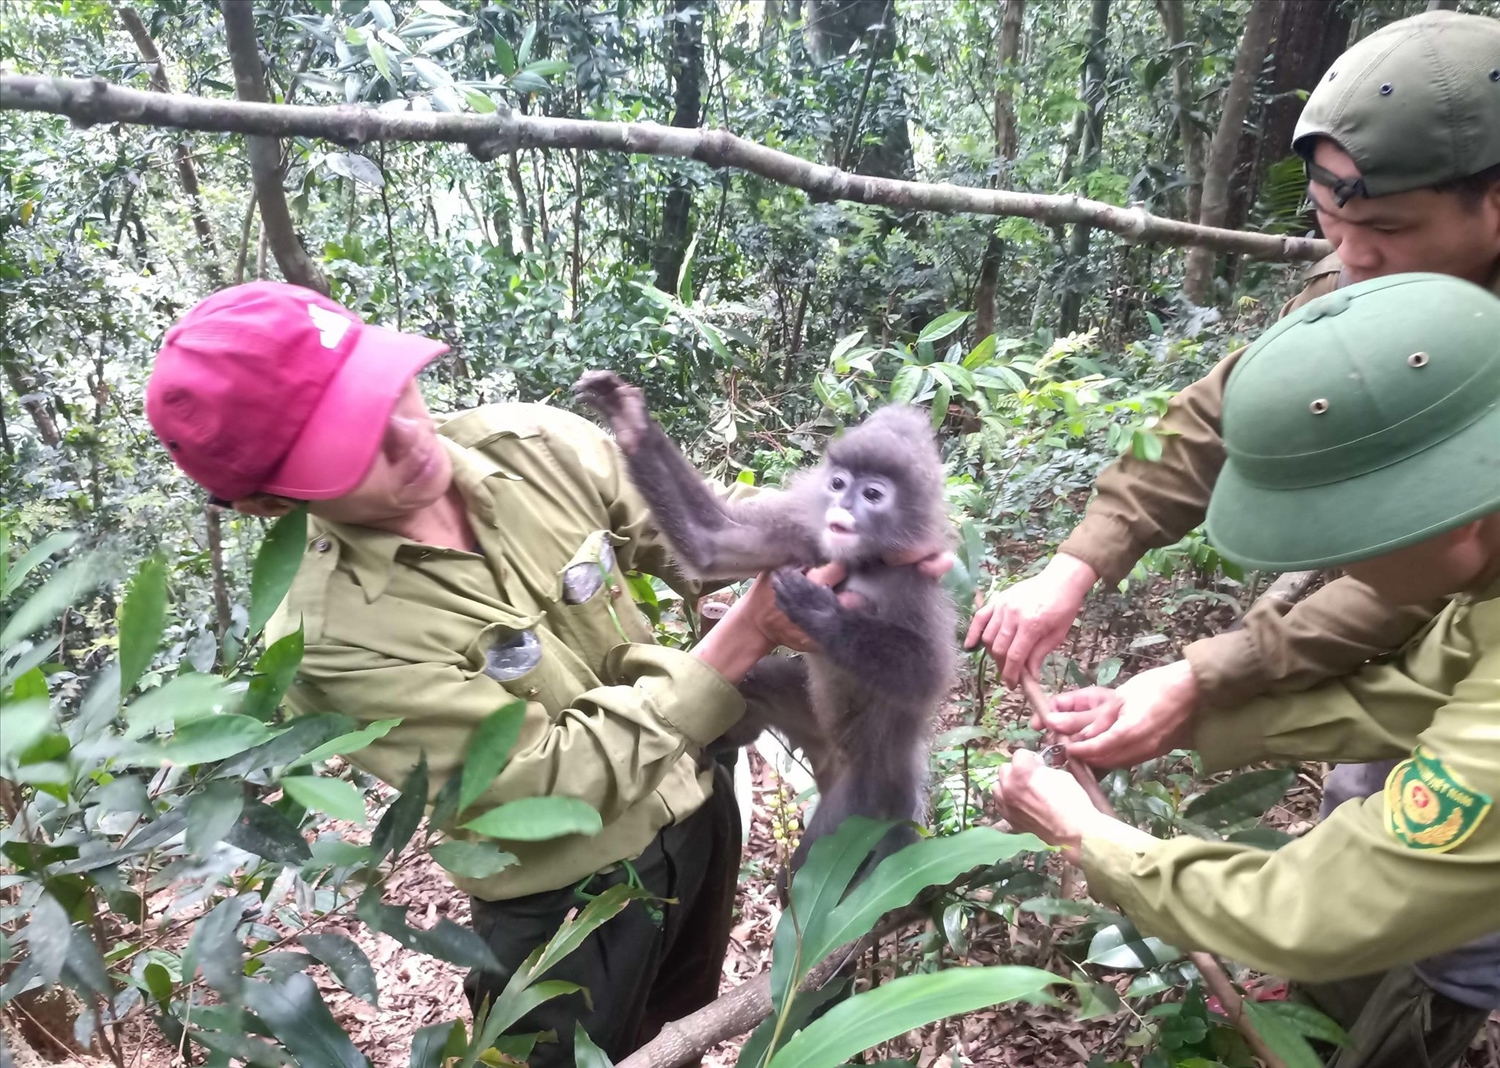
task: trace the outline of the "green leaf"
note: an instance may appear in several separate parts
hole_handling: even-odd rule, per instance
[[[1086,963],[1116,969],[1153,968],[1183,958],[1182,952],[1153,937],[1142,937],[1127,920],[1100,929],[1090,943]]]
[[[337,1023],[309,977],[300,973],[274,984],[252,981],[245,986],[244,1002],[267,1027],[272,1034],[301,1065],[315,1065],[319,1068],[368,1068],[369,1063]]]
[[[331,756],[343,756],[360,750],[386,735],[402,721],[396,719],[374,721],[368,726],[357,731],[342,734],[320,745],[297,758],[287,765],[287,770],[291,770],[323,760]]]
[[[932,405],[930,418],[933,429],[938,431],[948,414],[948,410],[951,403],[953,391],[952,387],[946,380],[937,389]]]
[[[260,801],[250,800],[245,803],[239,818],[224,839],[228,843],[273,863],[284,864],[302,864],[311,858],[311,852],[305,840],[294,825],[281,813]]]
[[[501,805],[464,824],[464,828],[493,838],[512,841],[543,841],[574,834],[595,835],[602,829],[602,821],[598,812],[582,800],[570,797],[553,796],[524,798]]]
[[[299,935],[299,941],[306,950],[328,967],[346,989],[372,1005],[378,1006],[378,985],[375,971],[358,945],[345,936],[331,933]]]
[[[494,53],[497,66],[502,74],[508,78],[516,72],[516,66],[514,52],[506,41],[496,36],[494,43]]]
[[[860,1053],[890,1039],[940,1019],[1044,993],[1049,986],[1068,981],[1045,970],[1016,966],[979,968],[954,968],[935,973],[900,977],[835,1006],[796,1035],[769,1061],[769,1068],[838,1068]]]
[[[496,105],[486,94],[475,88],[463,86],[462,91],[471,108],[480,113],[493,113],[497,110]]]
[[[594,1043],[583,1027],[581,1022],[575,1021],[574,1045],[575,1049],[575,1061],[577,1068],[614,1068],[613,1063],[606,1053]]]
[[[395,15],[387,0],[369,0],[366,8],[370,13],[379,27],[385,30],[393,30],[396,25]]]
[[[178,728],[163,750],[163,758],[174,765],[185,766],[208,763],[228,758],[263,743],[273,736],[274,732],[257,720],[239,714],[221,714],[200,719]]]
[[[1160,460],[1163,450],[1161,438],[1148,430],[1138,429],[1131,434],[1130,443],[1132,453],[1135,458],[1149,462],[1156,462]]]
[[[143,978],[152,996],[164,1011],[170,1003],[174,985],[173,981],[167,970],[162,964],[153,961],[145,965],[143,972]]]
[[[442,1068],[450,1058],[463,1056],[468,1045],[464,1024],[460,1019],[429,1025],[419,1029],[413,1037],[409,1064],[410,1068]]]
[[[118,620],[121,693],[129,693],[149,665],[159,647],[166,620],[166,585],[165,562],[159,552],[143,562],[133,579],[121,605]]]
[[[8,699],[0,703],[0,763],[10,764],[17,761],[33,745],[50,732],[54,721],[49,700],[45,697],[20,700]]]
[[[225,838],[238,820],[244,804],[244,793],[242,783],[236,780],[221,780],[211,782],[202,790],[191,795],[186,806],[187,822],[185,843],[189,851],[197,856],[206,856],[213,846]]]
[[[422,11],[440,18],[448,18],[467,19],[468,15],[444,3],[440,0],[417,0],[417,7]]]
[[[513,854],[499,850],[493,843],[483,842],[451,841],[441,844],[429,850],[431,857],[446,870],[463,877],[473,879],[487,878],[516,863],[517,859]]]
[[[507,83],[514,91],[528,94],[548,91],[550,87],[545,79],[526,71],[521,71],[512,76]]]
[[[473,32],[475,27],[458,27],[435,35],[422,44],[418,51],[423,54],[434,54],[448,48]]]
[[[894,377],[890,388],[889,397],[892,404],[910,404],[921,387],[926,376],[926,370],[919,365],[909,364],[901,368]]]
[[[53,533],[35,544],[12,565],[6,568],[2,553],[0,553],[0,601],[9,598],[34,568],[45,560],[68,548],[78,541],[82,534],[75,531]]]
[[[420,824],[428,798],[428,774],[425,750],[420,753],[418,763],[402,785],[400,794],[385,812],[372,835],[371,846],[377,863],[388,855],[397,856],[411,839]]]
[[[148,691],[125,708],[126,739],[133,740],[161,726],[173,723],[178,729],[228,708],[235,702],[237,696],[230,692],[227,680],[218,676],[192,672],[172,679],[164,685]]]
[[[285,793],[305,808],[323,812],[335,818],[363,825],[367,816],[364,795],[347,781],[330,777],[312,776],[295,776],[283,779],[280,784]]]
[[[460,812],[468,808],[488,789],[503,767],[519,738],[526,713],[527,703],[519,698],[510,701],[485,718],[476,728],[468,746],[468,755],[463,766],[458,808]]]
[[[940,316],[932,321],[920,331],[917,339],[919,344],[925,343],[930,344],[947,337],[958,330],[970,317],[971,313],[966,311],[951,311]]]
[[[190,978],[200,970],[205,981],[229,1004],[238,1005],[244,988],[244,947],[235,934],[250,900],[237,896],[222,901],[192,926],[192,935],[183,954],[183,973],[185,978]]]
[[[500,969],[487,943],[472,930],[443,918],[433,928],[422,930],[406,925],[407,906],[394,906],[379,901],[379,887],[371,887],[361,898],[356,909],[357,915],[371,928],[392,938],[403,946],[466,967]]]
[[[1288,1016],[1267,1010],[1264,1004],[1246,998],[1242,1003],[1246,1015],[1269,1047],[1282,1059],[1287,1068],[1322,1068],[1323,1062],[1299,1031]]]
[[[1205,826],[1217,829],[1258,817],[1280,800],[1296,779],[1296,768],[1276,768],[1246,772],[1212,788],[1189,803],[1182,811],[1185,816]]]
[[[0,649],[6,649],[56,619],[58,615],[103,582],[106,576],[103,560],[97,553],[91,553],[63,568],[13,613],[0,632]]]
[[[413,57],[408,61],[411,68],[425,84],[431,87],[450,86],[454,84],[452,76],[445,70],[430,60],[418,57]]]
[[[537,32],[537,26],[535,22],[528,25],[525,31],[521,45],[516,57],[517,66],[523,68],[530,62],[531,52]]]
[[[569,72],[572,68],[568,61],[559,59],[542,59],[524,65],[525,72],[545,78]]]
[[[293,761],[302,762],[319,746],[351,736],[350,731],[356,724],[350,717],[335,713],[315,713],[294,718],[289,725],[270,741],[228,761],[218,769],[217,775],[241,777],[257,770],[293,765]]]
[[[245,639],[247,643],[259,634],[281,603],[297,572],[306,544],[307,512],[305,504],[278,520],[271,529],[257,555],[252,574],[248,632]],[[372,56],[378,46],[372,44]]]
[[[1267,1001],[1254,1003],[1262,1013],[1277,1017],[1286,1025],[1302,1036],[1331,1044],[1347,1047],[1352,1045],[1351,1038],[1338,1023],[1309,1005],[1290,1001]]]
[[[694,298],[692,279],[692,267],[701,230],[694,232],[685,252],[678,274],[676,292],[679,300],[685,305],[692,305]]]
[[[26,931],[29,957],[35,964],[45,984],[56,983],[66,962],[71,938],[71,921],[64,907],[49,893],[44,892],[32,908]]]
[[[303,631],[299,625],[298,630],[277,640],[259,657],[255,666],[256,675],[251,681],[241,708],[241,713],[266,722],[273,717],[301,662],[304,651]]]

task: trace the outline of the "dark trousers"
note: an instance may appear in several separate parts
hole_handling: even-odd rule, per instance
[[[675,899],[673,904],[634,902],[605,923],[545,976],[574,983],[589,990],[592,1008],[581,994],[565,995],[539,1005],[507,1032],[516,1036],[554,1030],[556,1043],[539,1043],[529,1062],[531,1068],[560,1068],[575,1065],[573,1041],[575,1021],[616,1063],[656,1034],[663,1025],[699,1009],[716,998],[731,927],[741,848],[740,819],[729,768],[716,764],[713,796],[700,810],[682,822],[665,828],[632,865],[644,887],[659,898]],[[495,998],[530,953],[553,937],[569,911],[587,904],[577,891],[592,895],[630,879],[623,865],[584,884],[503,901],[472,900],[474,929],[490,946],[503,969],[500,973],[472,971],[464,985],[472,1007]]]
[[[1490,1012],[1462,1004],[1431,988],[1409,964],[1379,975],[1324,984],[1306,984],[1293,988],[1292,999],[1308,1003],[1339,1023],[1351,1037],[1350,1047],[1323,1049],[1328,1068],[1453,1068],[1485,1023]]]

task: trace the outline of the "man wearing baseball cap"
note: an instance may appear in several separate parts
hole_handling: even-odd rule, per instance
[[[1435,10],[1390,24],[1356,44],[1335,62],[1311,94],[1294,134],[1293,148],[1307,163],[1308,191],[1323,232],[1337,251],[1309,269],[1304,290],[1282,309],[1283,316],[1340,287],[1404,271],[1432,271],[1465,279],[1500,293],[1500,20]],[[1010,685],[1062,643],[1094,583],[1118,584],[1148,549],[1172,544],[1201,522],[1224,458],[1220,416],[1225,383],[1240,356],[1238,351],[1175,397],[1161,423],[1163,452],[1157,463],[1124,456],[1103,471],[1085,517],[1042,572],[1001,592],[976,614],[967,641],[988,647]],[[1112,729],[1082,743],[1077,755],[1103,767],[1130,766],[1166,750],[1180,725],[1199,708],[1230,708],[1264,693],[1302,690],[1399,647],[1443,608],[1444,600],[1416,605],[1393,605],[1364,583],[1348,576],[1335,579],[1293,608],[1275,600],[1253,606],[1238,630],[1189,644],[1180,662],[1138,674],[1119,687],[1124,709]],[[1411,982],[1429,981],[1471,1008],[1476,1028],[1490,1009],[1500,1007],[1500,943],[1500,936],[1442,961],[1425,962]],[[1325,785],[1330,804],[1378,791],[1389,766],[1350,764],[1337,767]],[[1310,368],[1322,355],[1310,347],[1304,357]]]
[[[661,575],[691,597],[608,435],[585,419],[542,405],[506,404],[464,412],[435,427],[414,378],[446,345],[368,324],[335,302],[296,286],[262,281],[221,291],[196,306],[169,330],[147,388],[147,416],[177,465],[220,502],[266,518],[309,504],[308,544],[296,579],[267,633],[271,640],[302,629],[306,653],[286,701],[295,713],[338,711],[365,722],[399,718],[402,724],[350,759],[388,783],[400,785],[425,752],[433,795],[462,769],[478,723],[510,701],[526,704],[519,738],[503,770],[464,818],[515,799],[546,795],[581,798],[601,814],[599,834],[499,843],[519,861],[499,872],[451,876],[473,899],[473,922],[505,970],[469,976],[471,1000],[492,999],[531,951],[551,937],[568,913],[612,884],[635,879],[665,903],[629,905],[549,974],[589,990],[545,1003],[519,1022],[516,1033],[555,1030],[557,1042],[539,1044],[530,1064],[571,1066],[575,1019],[614,1060],[624,1056],[664,1022],[687,1014],[716,996],[729,931],[740,849],[739,818],[726,768],[699,755],[744,713],[736,682],[776,645],[807,647],[759,581],[690,653],[659,646],[622,580],[629,570]]]
[[[1185,836],[1165,842],[1096,812],[1075,780],[1022,751],[1002,774],[996,796],[1009,822],[1061,846],[1085,869],[1093,895],[1117,903],[1143,931],[1182,949],[1205,949],[1292,979],[1324,984],[1305,991],[1316,1005],[1343,1017],[1328,991],[1362,985],[1370,1006],[1352,1024],[1353,1044],[1330,1063],[1443,1068],[1457,1061],[1474,1033],[1473,1009],[1434,991],[1415,997],[1398,971],[1381,972],[1500,929],[1500,818],[1491,811],[1500,783],[1500,299],[1472,283],[1434,274],[1404,274],[1357,284],[1313,300],[1274,327],[1242,356],[1227,379],[1223,421],[1225,459],[1208,508],[1208,532],[1223,553],[1243,566],[1276,571],[1340,566],[1392,605],[1449,600],[1429,628],[1386,662],[1364,666],[1305,691],[1272,695],[1192,717],[1184,734],[1211,772],[1268,760],[1393,761],[1382,790],[1369,799],[1349,799],[1306,835],[1275,851]],[[1062,696],[1044,720],[1066,736],[1080,737],[1117,712],[1097,689]]]

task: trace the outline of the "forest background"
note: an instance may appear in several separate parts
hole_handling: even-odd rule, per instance
[[[1307,265],[1145,243],[1056,219],[944,214],[819,200],[759,175],[641,153],[517,149],[486,163],[452,145],[385,142],[358,147],[66,120],[0,110],[0,750],[0,979],[10,1044],[46,1058],[100,1056],[122,1065],[156,1053],[194,1063],[437,1063],[446,1046],[473,1064],[491,1044],[466,1028],[455,978],[477,952],[460,927],[466,909],[437,870],[492,870],[504,853],[438,844],[401,799],[427,791],[377,785],[342,760],[370,735],[338,717],[289,729],[277,708],[301,647],[258,639],[301,545],[299,533],[210,508],[159,449],[142,414],[142,388],[166,325],[213,289],[253,278],[287,278],[322,289],[372,321],[444,339],[453,347],[421,380],[435,411],[514,399],[569,405],[568,386],[587,368],[610,367],[645,387],[656,416],[710,477],[772,484],[817,456],[828,433],[892,399],[925,405],[942,435],[961,552],[950,586],[963,601],[1034,571],[1081,514],[1093,476],[1116,453],[1159,454],[1154,422],[1171,395],[1269,323]],[[431,112],[716,126],[802,158],[860,174],[1090,199],[1210,226],[1289,236],[1313,232],[1289,138],[1307,91],[1346,46],[1428,0],[615,0],[277,0],[270,2],[15,0],[0,7],[2,72],[92,78],[142,90]],[[997,1064],[1142,1064],[1150,1067],[1248,1064],[1246,1047],[1190,963],[1090,902],[1044,857],[997,836],[978,845],[988,867],[866,948],[858,985],[986,972],[1013,985],[968,1007],[1024,1002],[951,1020],[851,1015],[847,1052]],[[1098,592],[1045,680],[1052,687],[1113,680],[1176,657],[1182,644],[1231,623],[1269,579],[1227,566],[1198,531],[1146,558],[1120,589]],[[1213,784],[1182,754],[1104,780],[1115,806],[1153,832],[1226,835],[1274,846],[1309,825],[1319,769],[1265,769]],[[993,769],[1010,746],[1032,743],[1017,698],[997,689],[975,659],[954,696],[936,755],[936,829],[973,844]],[[726,991],[766,965],[781,914],[768,878],[794,836],[799,779],[781,756],[750,759],[755,816]],[[1256,1021],[1287,1064],[1303,1064],[1328,1023],[1271,999]],[[696,621],[661,583],[631,583],[669,642],[689,642]],[[801,1064],[791,1015],[753,1050],[758,1063]],[[1431,3],[1500,16],[1495,0]]]

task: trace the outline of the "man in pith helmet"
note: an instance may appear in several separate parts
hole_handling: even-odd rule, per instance
[[[1074,779],[1022,751],[1001,775],[996,797],[1009,822],[1061,846],[1086,870],[1092,895],[1117,904],[1143,931],[1182,949],[1203,949],[1306,983],[1309,998],[1352,1029],[1353,1044],[1331,1063],[1444,1068],[1457,1060],[1475,1032],[1475,1009],[1436,991],[1419,992],[1402,966],[1500,930],[1500,819],[1491,810],[1500,782],[1500,298],[1471,283],[1433,274],[1406,274],[1364,282],[1317,298],[1276,325],[1240,358],[1225,384],[1223,425],[1225,460],[1208,505],[1208,531],[1219,551],[1248,568],[1294,570],[1340,566],[1390,605],[1448,602],[1429,627],[1387,661],[1351,670],[1302,692],[1261,696],[1233,708],[1199,710],[1179,733],[1212,772],[1269,760],[1392,761],[1378,794],[1344,801],[1309,833],[1276,851],[1188,836],[1164,842],[1096,811]],[[1090,738],[1119,711],[1108,689],[1063,694],[1041,720],[1065,738]],[[1355,991],[1369,999],[1360,1015]]]

